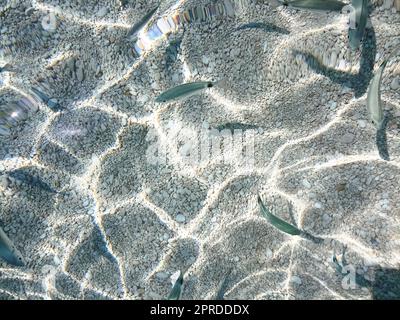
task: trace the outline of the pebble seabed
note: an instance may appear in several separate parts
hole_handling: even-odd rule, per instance
[[[372,13],[366,41],[358,52],[348,48],[346,16],[342,14],[299,11],[283,7],[273,9],[260,1],[241,6],[235,14],[184,26],[160,38],[138,56],[134,51],[134,43],[125,38],[129,28],[160,3],[158,15],[175,5],[178,11],[209,4],[210,1],[130,1],[56,0],[0,1],[0,67],[8,62],[16,68],[15,72],[0,72],[0,103],[2,107],[28,97],[32,86],[40,82],[48,96],[57,100],[62,111],[55,111],[37,100],[21,122],[0,132],[0,220],[2,228],[27,261],[26,267],[15,268],[0,260],[0,299],[165,299],[171,290],[171,276],[179,269],[185,273],[182,299],[213,299],[227,274],[225,299],[362,299],[399,298],[400,240],[400,173],[400,60],[396,57],[387,64],[382,81],[382,104],[392,116],[386,129],[390,161],[382,160],[375,145],[376,128],[368,121],[365,80],[394,49],[400,46],[400,2],[371,0]],[[179,141],[170,138],[171,123],[174,130],[184,129],[193,132],[234,123],[257,127],[254,136],[254,167],[248,168],[236,159],[234,153],[227,152],[225,162],[218,157],[195,164],[188,163],[182,156],[175,155],[165,164],[153,165],[146,160],[146,151],[152,142],[145,139],[150,131],[169,150],[179,147]],[[225,79],[224,87],[215,87],[185,100],[159,105],[153,101],[162,91],[184,82]],[[321,239],[318,243],[282,233],[261,217],[257,203],[258,192],[276,215]],[[340,259],[344,247],[346,252],[344,264],[351,266],[363,285],[349,288],[331,262],[334,251]],[[9,173],[17,169],[41,179],[56,193],[13,178]],[[288,32],[271,31],[252,28],[235,31],[237,27],[250,22],[269,22]],[[321,71],[307,63],[307,55],[313,55],[320,63]],[[360,68],[360,60],[373,62],[368,70]]]

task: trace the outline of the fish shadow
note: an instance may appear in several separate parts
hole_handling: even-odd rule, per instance
[[[178,39],[171,41],[165,50],[165,67],[167,70],[171,68],[173,64],[177,61],[178,55],[179,54],[181,50],[182,38],[178,38]]]
[[[257,29],[261,30],[265,32],[273,32],[288,35],[286,34],[290,34],[290,31],[285,28],[274,25],[276,24],[261,22],[252,22],[240,26],[234,29],[234,33],[235,32],[248,29]]]
[[[236,130],[240,130],[244,132],[244,131],[253,130],[258,130],[259,128],[258,126],[249,124],[239,123],[226,123],[224,124],[218,125],[218,126],[214,128],[219,131],[228,130],[230,130],[233,135],[235,131]]]
[[[375,279],[371,286],[372,294],[374,300],[400,300],[400,270],[396,269],[392,269],[379,267],[375,272]]]
[[[388,123],[392,118],[392,116],[389,112],[385,112],[384,115],[384,119],[382,123],[382,126],[377,130],[376,137],[376,143],[378,151],[380,156],[383,160],[390,161],[390,159],[387,142],[387,136],[386,131]]]
[[[54,189],[46,182],[39,177],[29,173],[26,171],[22,169],[17,169],[6,173],[8,176],[18,181],[22,184],[33,188],[53,194],[55,194],[59,193],[58,191]]]
[[[373,274],[373,279],[367,280],[364,276],[357,273],[355,275],[355,285],[360,288],[364,288],[368,289],[372,296],[372,300],[400,300],[400,270],[391,268],[385,268],[376,264],[375,266],[372,266]],[[342,277],[349,275],[350,270],[344,269],[336,262],[337,266],[336,270],[339,276]],[[343,256],[343,265],[348,266],[352,266],[353,272],[356,270],[356,267],[348,264],[344,259],[344,254]]]
[[[316,244],[320,244],[324,242],[324,239],[313,235],[306,231],[302,230],[300,230],[301,232],[300,236],[305,239],[310,241]]]
[[[356,74],[349,73],[344,71],[337,70],[333,68],[325,66],[313,55],[309,53],[305,53],[298,50],[294,50],[292,51],[294,55],[302,55],[305,59],[305,61],[311,69],[317,73],[327,77],[333,82],[351,88],[354,92],[355,98],[359,98],[365,94],[368,88],[370,82],[373,77],[373,73],[377,49],[376,48],[376,37],[374,29],[371,27],[370,29],[366,29],[363,41],[362,50],[360,56],[360,65],[359,72]]]

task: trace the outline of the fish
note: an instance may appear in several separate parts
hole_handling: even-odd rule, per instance
[[[280,230],[286,233],[293,235],[301,235],[302,231],[297,228],[298,227],[293,226],[281,219],[273,215],[267,208],[263,203],[260,196],[258,194],[258,203],[262,214],[267,220],[270,223],[275,227]]]
[[[232,269],[230,269],[224,277],[224,278],[221,282],[219,289],[216,296],[215,300],[224,300],[224,296],[229,282],[229,277],[232,271]]]
[[[383,109],[381,101],[381,94],[380,89],[383,75],[385,68],[387,64],[392,58],[400,53],[400,47],[393,51],[393,52],[388,58],[383,61],[374,75],[372,79],[368,88],[367,99],[367,107],[371,121],[379,131],[382,127],[384,120],[384,116]]]
[[[155,8],[150,11],[138,22],[133,25],[130,29],[128,33],[128,37],[132,38],[136,38],[138,33],[150,20],[157,10],[158,10],[159,6],[156,6]]]
[[[15,266],[24,266],[25,262],[21,255],[15,248],[12,242],[11,241],[4,232],[0,226],[0,259],[1,259],[5,261],[9,264]]]
[[[31,87],[32,92],[34,93],[36,97],[38,97],[40,101],[47,105],[51,110],[56,112],[57,111],[61,110],[61,108],[59,104],[56,99],[48,97],[47,95],[38,89],[34,87]]]
[[[351,6],[354,8],[354,12],[355,28],[350,25],[348,32],[349,45],[352,50],[357,50],[359,47],[362,40],[364,36],[367,23],[368,15],[368,0],[352,0]]]
[[[287,29],[279,27],[273,24],[261,22],[252,22],[240,26],[235,29],[235,31],[238,31],[248,29],[260,29],[266,32],[277,32],[283,34],[289,34],[289,32]]]
[[[199,92],[200,91],[205,89],[214,87],[219,84],[222,80],[214,82],[208,81],[203,81],[187,83],[179,85],[175,87],[169,89],[160,94],[155,100],[155,101],[160,103],[183,98],[188,97]]]
[[[179,275],[179,276],[175,282],[175,283],[168,297],[168,300],[179,300],[181,294],[183,282],[183,274],[180,270]]]
[[[380,66],[373,78],[370,84],[368,89],[367,100],[367,108],[369,112],[370,119],[377,129],[377,130],[381,129],[383,123],[384,117],[383,109],[381,101],[381,94],[380,89],[382,80],[382,76],[385,68],[387,64],[387,60],[385,60]]]
[[[341,12],[343,7],[347,4],[340,1],[334,0],[300,0],[288,1],[284,0],[286,1],[281,1],[281,2],[284,6],[291,7],[298,9],[307,9],[319,11],[330,11]]]
[[[15,69],[8,63],[6,64],[2,67],[0,67],[0,73],[3,72],[15,72]]]

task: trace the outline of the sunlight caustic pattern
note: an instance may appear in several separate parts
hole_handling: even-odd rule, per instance
[[[343,290],[328,263],[334,248],[346,247],[355,264],[365,261],[376,265],[394,267],[400,263],[399,238],[393,236],[398,220],[399,207],[393,207],[380,215],[384,224],[393,227],[381,237],[379,252],[357,233],[376,198],[352,209],[360,217],[352,217],[348,209],[332,207],[345,203],[339,194],[331,202],[321,192],[330,186],[321,182],[351,176],[351,169],[363,164],[397,172],[400,162],[398,157],[389,162],[381,160],[373,147],[356,153],[346,150],[340,155],[335,150],[315,149],[316,140],[331,139],[338,127],[348,125],[348,116],[364,103],[365,96],[346,102],[341,101],[336,109],[313,130],[298,134],[291,127],[275,128],[269,122],[256,141],[256,146],[263,146],[265,138],[274,148],[271,154],[260,154],[264,161],[258,161],[255,168],[226,168],[219,163],[219,159],[213,159],[203,166],[189,166],[178,156],[172,157],[168,166],[156,169],[144,161],[145,139],[140,139],[138,144],[132,139],[154,128],[161,143],[171,148],[176,147],[177,141],[169,141],[164,121],[177,109],[177,123],[185,126],[185,102],[178,102],[173,106],[159,106],[149,101],[152,111],[146,115],[117,110],[102,98],[117,86],[129,83],[163,43],[147,41],[143,31],[135,47],[138,57],[120,74],[115,74],[112,80],[98,84],[90,96],[74,101],[73,110],[95,110],[116,119],[112,142],[88,156],[80,156],[68,142],[52,132],[63,112],[53,112],[40,105],[40,109],[47,117],[37,125],[30,155],[0,159],[0,170],[4,172],[22,168],[35,168],[61,176],[68,187],[61,187],[52,208],[55,212],[45,217],[46,229],[53,229],[53,240],[62,244],[44,246],[61,262],[45,261],[45,255],[33,250],[31,260],[42,257],[42,261],[31,269],[15,270],[5,266],[0,268],[0,295],[16,298],[75,298],[94,297],[112,299],[163,298],[171,287],[168,281],[158,283],[156,279],[164,270],[170,275],[179,268],[184,270],[189,283],[184,294],[186,298],[211,298],[217,291],[216,285],[223,275],[215,266],[224,262],[238,269],[226,294],[228,298],[262,299],[276,297],[287,299],[316,297],[311,291],[299,289],[299,275],[317,294],[334,299],[369,297],[370,292]],[[273,229],[261,219],[256,202],[258,193],[270,203],[280,202],[280,211],[289,201],[295,209],[293,219],[297,226],[322,239],[324,243],[316,244],[301,238],[289,238]],[[274,121],[273,104],[281,93],[265,87],[269,99],[266,107],[253,107],[252,101],[238,102],[222,90],[210,91],[207,95],[209,103],[239,117],[254,112],[253,119],[264,112],[272,112],[270,121]],[[184,224],[178,222],[167,204],[171,199],[159,197],[165,187],[169,192],[175,178],[197,196],[198,206],[187,216]],[[59,17],[90,29],[106,28],[128,31],[130,24],[80,18],[72,11],[60,10],[44,1],[33,0],[32,7],[44,14],[52,12]],[[80,161],[83,170],[74,174],[41,162],[41,147],[44,139]],[[317,36],[336,28],[344,32],[342,16],[328,24],[298,32],[272,49],[271,57],[278,57],[306,38]],[[246,8],[252,1],[226,1],[217,10],[213,4],[204,12],[206,19],[213,14],[231,24],[236,10]],[[316,215],[315,206],[317,197],[324,199],[324,206],[336,214],[331,227],[322,228],[310,221]],[[160,20],[169,22],[167,14],[173,14],[172,21],[189,23],[195,16],[178,14],[189,1],[180,1],[162,14]],[[117,178],[132,175],[127,194],[121,190],[106,192],[104,185],[114,173]],[[322,79],[309,71],[308,78],[292,83],[292,91],[308,90]],[[146,226],[156,231],[151,235],[159,252],[143,252],[142,236],[146,235]],[[193,58],[186,51],[182,56],[182,73],[186,81],[197,78],[190,73]],[[4,80],[1,90],[10,90],[24,96],[30,95],[15,85],[18,72]],[[2,289],[2,281],[13,279],[30,284],[22,292]],[[77,203],[77,212],[72,216],[67,214],[68,192],[78,193],[82,198]],[[73,54],[69,52],[57,52],[44,67],[48,68],[69,59]],[[293,33],[301,23],[284,9],[278,9],[278,14],[289,23]],[[343,230],[335,225],[339,215],[350,225]],[[227,172],[221,179],[210,180],[206,173]],[[96,249],[100,258],[94,255],[84,260],[82,251]],[[372,192],[350,189],[355,195],[359,194],[366,198],[374,196]],[[73,225],[84,227],[70,241],[67,236],[74,231]],[[188,208],[189,196],[181,204],[177,199],[175,209]],[[189,257],[190,262],[179,260],[180,249]],[[54,272],[41,272],[45,265],[54,266]],[[100,280],[103,270],[116,275]],[[298,147],[306,150],[302,159],[297,158]],[[216,272],[213,279],[206,278],[211,269]],[[149,178],[142,177],[140,170],[149,171]],[[123,163],[124,159],[134,161],[132,167]],[[310,191],[309,181],[320,188]],[[139,255],[154,258],[150,264]],[[258,287],[258,283],[269,284],[269,288]],[[305,256],[310,257],[308,267],[303,260]],[[66,291],[61,284],[64,280],[69,286]],[[380,175],[372,169],[365,174]],[[83,272],[74,264],[82,264]],[[124,246],[131,239],[132,247]],[[169,25],[168,33],[176,30]],[[398,138],[389,134],[391,141]],[[241,183],[248,189],[237,187]]]

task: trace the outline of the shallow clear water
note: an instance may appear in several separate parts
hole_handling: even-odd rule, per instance
[[[400,151],[399,58],[393,54],[399,45],[400,17],[397,1],[370,1],[369,21],[360,47],[352,50],[349,29],[355,29],[354,12],[320,12],[275,5],[274,1],[229,0],[175,1],[0,1],[0,69],[9,64],[0,74],[0,226],[13,246],[10,250],[27,264],[19,267],[0,259],[0,299],[166,299],[180,270],[184,274],[181,299],[212,299],[223,294],[225,299],[383,299],[399,297],[398,274],[400,259],[398,177]],[[380,94],[384,120],[379,130],[371,122],[366,98],[373,78],[384,59],[388,61],[383,73]],[[166,90],[195,81],[200,89],[181,99],[172,90],[173,99],[164,103],[155,101]],[[300,230],[298,236],[285,233],[271,217],[261,215],[257,195],[272,214]]]

